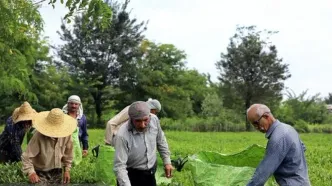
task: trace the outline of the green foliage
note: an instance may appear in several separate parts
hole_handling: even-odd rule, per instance
[[[306,133],[310,132],[309,128],[309,124],[303,120],[297,120],[295,123],[294,128],[298,131],[296,132]]]
[[[299,120],[302,120],[308,123],[315,123],[319,124],[323,123],[329,118],[329,114],[327,110],[324,102],[318,97],[320,95],[308,96],[307,98],[307,91],[304,91],[304,92],[297,96],[294,93],[288,92],[288,99],[283,102],[280,107],[276,112],[275,114],[277,118],[286,123],[293,125]]]
[[[241,151],[254,144],[262,146],[266,146],[266,140],[263,134],[256,132],[242,132],[238,133],[230,132],[225,133],[211,132],[202,133],[194,132],[186,132],[166,131],[165,134],[172,154],[183,157],[195,154],[201,151],[211,151],[226,154],[234,154]],[[330,153],[332,151],[332,147],[328,145],[332,139],[332,135],[322,134],[300,134],[301,138],[307,148],[305,155],[308,164],[310,181],[312,185],[327,186],[331,185],[332,165]],[[83,161],[79,165],[72,168],[71,175],[71,183],[98,183],[98,180],[95,175],[96,167],[95,159],[90,151],[87,158],[83,158]],[[13,182],[26,182],[27,178],[21,173],[21,165],[14,165],[6,166],[0,163],[0,172],[2,183],[9,183],[9,180],[13,180]],[[181,172],[174,171],[172,182],[169,186],[194,186],[194,177],[187,162]],[[104,130],[90,130],[89,131],[90,146],[93,147],[103,142],[104,134]],[[0,127],[1,132],[3,128]]]
[[[22,163],[20,162],[21,163],[4,164],[0,164],[0,173],[1,177],[0,178],[0,184],[9,183],[15,183],[26,182],[28,181],[27,177],[24,176],[22,170],[21,172]]]
[[[38,103],[32,104],[33,108],[39,111],[51,110],[53,108],[62,108],[66,102],[70,92],[67,87],[73,83],[72,80],[68,74],[68,70],[66,68],[58,67],[52,62],[43,62],[42,64],[36,63],[39,64],[35,66],[33,76],[31,77],[32,87],[38,99]]]
[[[136,68],[131,68],[134,59],[140,56],[140,52],[138,50],[138,46],[143,38],[142,34],[145,29],[144,22],[138,23],[136,19],[131,19],[127,10],[129,1],[125,1],[122,5],[116,2],[109,3],[108,8],[113,10],[112,23],[105,28],[91,20],[84,22],[84,17],[89,13],[85,12],[80,16],[75,17],[75,23],[72,31],[64,23],[61,28],[60,38],[67,43],[58,48],[58,54],[62,61],[59,63],[69,69],[69,73],[75,81],[73,87],[69,89],[79,92],[84,95],[92,97],[99,125],[101,126],[103,122],[101,121],[102,113],[106,106],[109,106],[110,102],[119,91],[118,87],[130,77],[130,70]],[[86,26],[87,29],[82,29]]]
[[[11,114],[13,108],[21,104],[21,101],[26,100],[32,102],[36,102],[38,99],[32,87],[31,77],[33,76],[34,68],[37,64],[37,62],[48,60],[48,47],[46,42],[40,37],[43,27],[43,21],[37,9],[38,7],[34,5],[31,0],[18,0],[14,1],[8,0],[0,1],[0,55],[0,101],[1,118],[6,117]]]
[[[11,95],[17,93],[21,96],[26,97],[30,93],[28,89],[29,87],[29,76],[32,70],[28,68],[33,66],[36,61],[36,59],[40,45],[39,40],[39,35],[42,28],[42,19],[36,7],[30,1],[24,0],[10,1],[12,0],[4,0],[0,2],[0,17],[1,15],[0,24],[0,65],[0,96],[5,95]]]
[[[315,133],[332,133],[332,124],[317,124],[319,125],[315,124],[317,125],[309,125],[309,131]]]
[[[89,19],[93,20],[94,23],[99,24],[104,28],[108,27],[112,18],[112,10],[108,8],[107,3],[109,1],[99,0],[35,0],[34,4],[37,5],[41,5],[44,1],[48,2],[48,4],[52,5],[53,8],[55,8],[55,4],[58,2],[65,5],[66,8],[68,8],[68,12],[64,17],[67,21],[69,24],[72,20],[72,18],[76,12],[76,14],[83,11],[86,12],[86,16],[85,20],[88,21]]]
[[[195,117],[188,118],[184,119],[180,119],[176,120],[168,118],[162,118],[161,121],[161,125],[164,130],[187,131],[200,132],[215,131],[213,132],[226,131],[245,131],[243,116],[236,113],[236,112],[229,110],[225,109],[220,111],[220,115],[216,117],[201,118]]]
[[[247,27],[238,27],[234,36],[230,39],[230,43],[227,48],[227,52],[221,54],[221,60],[216,63],[217,68],[220,72],[220,78],[223,88],[226,89],[223,96],[226,101],[227,99],[236,100],[242,107],[243,113],[253,103],[257,102],[269,105],[274,105],[271,103],[279,102],[282,97],[281,92],[284,87],[283,81],[289,78],[288,65],[282,63],[282,59],[278,58],[276,46],[269,43],[268,38],[264,39],[261,35],[265,35],[269,36],[275,32],[268,31],[262,32],[256,30],[255,26],[251,26]],[[250,131],[250,124],[246,123],[246,129]],[[269,45],[269,52],[264,51],[264,48]]]
[[[222,101],[217,94],[218,93],[213,92],[212,93],[208,93],[205,97],[202,104],[202,116],[205,117],[214,117],[218,116],[223,108],[222,105]]]
[[[186,69],[185,64],[186,54],[171,44],[156,44],[145,39],[141,44],[140,49],[143,55],[139,60],[137,64],[136,77],[138,78],[131,79],[131,86],[127,86],[123,91],[127,95],[126,99],[121,99],[121,101],[126,100],[130,101],[137,100],[146,100],[151,97],[151,98],[158,99],[162,104],[162,112],[160,113],[160,117],[182,118],[196,114],[201,113],[201,105],[203,101],[205,92],[208,91],[207,84],[207,79],[205,75],[201,74],[196,70],[190,70]]]
[[[332,93],[329,93],[327,97],[325,98],[324,99],[325,103],[328,104],[332,104]]]
[[[78,165],[73,167],[71,171],[71,183],[77,183],[84,184],[95,183],[99,182],[98,178],[95,176],[96,168],[95,158],[90,155],[86,158],[83,158],[83,161]]]

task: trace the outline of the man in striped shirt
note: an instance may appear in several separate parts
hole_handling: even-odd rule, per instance
[[[129,120],[124,124],[120,128],[115,139],[115,149],[114,170],[119,186],[156,186],[155,176],[157,159],[156,152],[158,150],[162,158],[166,177],[171,178],[173,168],[171,164],[169,148],[164,134],[160,126],[159,120],[156,115],[150,113],[150,106],[145,102],[139,101],[131,104],[128,110]]]

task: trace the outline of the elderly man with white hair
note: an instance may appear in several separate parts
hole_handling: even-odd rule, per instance
[[[247,111],[247,117],[254,127],[261,132],[266,134],[268,141],[264,158],[260,163],[247,186],[261,186],[268,180],[271,175],[274,175],[276,182],[282,186],[310,186],[308,174],[307,164],[304,152],[305,152],[305,147],[300,139],[299,135],[293,127],[287,124],[285,124],[275,119],[270,110],[266,105],[260,104],[253,104]]]
[[[87,122],[86,116],[83,113],[83,106],[80,97],[76,95],[71,95],[68,99],[67,104],[62,108],[63,112],[76,119],[77,119],[78,123],[79,131],[79,140],[82,145],[83,149],[82,154],[83,156],[87,156],[88,152],[89,145],[88,144]]]
[[[108,121],[106,127],[105,140],[104,140],[106,145],[109,145],[114,146],[114,140],[113,140],[117,132],[121,125],[128,121],[129,117],[128,112],[129,106],[127,106],[120,112]],[[146,102],[148,105],[150,109],[150,113],[157,115],[161,110],[161,106],[160,102],[156,99],[149,98]]]

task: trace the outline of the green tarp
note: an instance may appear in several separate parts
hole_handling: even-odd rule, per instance
[[[195,186],[242,186],[246,185],[253,175],[256,168],[264,156],[265,148],[257,145],[253,145],[238,153],[227,155],[214,152],[203,151],[193,155],[189,156],[188,161],[185,165],[184,169],[190,172]],[[103,183],[109,185],[116,185],[116,179],[113,170],[114,148],[110,146],[100,145],[99,147],[98,157],[96,160],[96,175],[102,184]],[[173,178],[169,179],[165,177],[162,160],[158,156],[158,166],[156,174],[157,185],[167,185],[172,182]],[[275,180],[271,177],[265,186],[276,186]],[[181,175],[181,172],[176,173]]]
[[[188,166],[192,174],[196,186],[240,186],[246,185],[253,175],[256,168],[262,159],[265,152],[265,148],[257,145],[253,145],[248,148],[238,153],[229,155],[222,154],[214,152],[200,152],[196,155],[190,156]],[[268,186],[277,185],[272,177],[265,185]]]

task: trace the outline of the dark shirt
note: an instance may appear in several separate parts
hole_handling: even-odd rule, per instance
[[[83,150],[88,150],[89,146],[88,145],[88,141],[87,124],[87,120],[85,115],[83,114],[81,118],[76,120],[78,121],[79,132],[79,139],[82,144],[83,148]]]
[[[5,130],[1,133],[0,138],[0,149],[1,159],[0,161],[5,162],[17,162],[21,160],[21,156],[22,152],[21,145],[22,145],[25,133],[25,129],[22,123],[13,124],[12,117],[9,117],[6,122]]]

